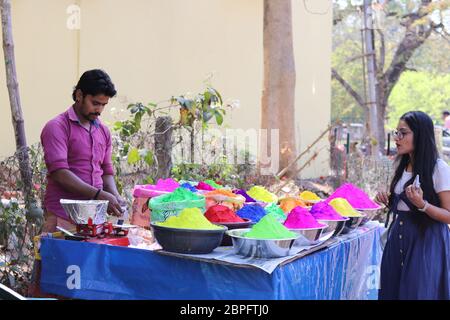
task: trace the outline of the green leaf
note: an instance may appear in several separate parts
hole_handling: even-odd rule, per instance
[[[140,159],[139,150],[136,148],[132,148],[129,152],[128,154],[127,161],[129,164],[133,164],[137,163]]]
[[[130,111],[132,114],[136,113],[139,109],[139,107],[135,105],[135,106],[132,107]]]
[[[223,115],[219,113],[221,112],[216,111],[215,114],[216,121],[218,125],[222,125],[223,121]]]
[[[118,121],[114,123],[113,131],[114,129],[114,131],[118,131],[122,129],[123,125],[121,121]]]
[[[154,160],[153,153],[150,151],[148,151],[145,156],[144,159],[145,162],[150,166],[152,166],[154,164]]]

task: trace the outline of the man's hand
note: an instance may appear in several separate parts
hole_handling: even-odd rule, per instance
[[[108,206],[108,213],[118,217],[122,216],[122,212],[121,205],[116,197],[112,194],[103,190],[99,193],[98,198],[100,200],[107,200],[109,201]]]

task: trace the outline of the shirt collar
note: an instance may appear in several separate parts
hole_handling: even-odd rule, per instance
[[[74,110],[74,108],[75,107],[71,106],[68,111],[68,116],[70,120],[79,123],[81,125],[80,121]],[[89,121],[97,128],[99,128],[100,125],[98,121],[96,120],[92,120],[94,121]]]

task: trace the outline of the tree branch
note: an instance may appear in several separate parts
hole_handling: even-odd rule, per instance
[[[337,80],[344,88],[355,100],[362,108],[366,110],[368,108],[367,107],[364,100],[351,86],[351,85],[346,82],[333,67],[332,70],[332,78]]]
[[[386,85],[385,91],[386,93],[385,97],[388,98],[392,90],[399,79],[402,72],[406,70],[406,65],[411,58],[415,50],[423,44],[437,26],[432,23],[432,22],[426,26],[420,24],[415,26],[414,23],[430,13],[429,6],[432,0],[423,0],[417,12],[409,14],[403,17],[407,18],[402,25],[406,27],[406,32],[395,53],[392,61],[389,67],[383,75],[385,85]]]

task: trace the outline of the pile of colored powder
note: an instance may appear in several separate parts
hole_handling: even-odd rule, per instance
[[[272,202],[277,202],[279,198],[275,195],[271,193],[263,187],[261,186],[255,186],[249,190],[248,189],[247,194],[254,199],[258,200],[256,201],[261,201],[269,203]]]
[[[277,205],[273,203],[272,203],[268,205],[263,209],[267,212],[267,214],[272,216],[278,221],[282,223],[286,220],[286,216],[282,209]]]
[[[299,206],[302,207],[306,207],[306,204],[302,201],[299,199],[292,197],[287,197],[289,198],[284,198],[280,200],[280,208],[287,214],[291,212],[294,208]]]
[[[190,200],[201,200],[205,198],[196,194],[182,187],[178,187],[174,192],[168,194],[162,195],[153,199],[158,199],[158,203],[163,203],[176,202]]]
[[[337,213],[333,207],[324,201],[317,203],[313,205],[310,211],[310,212],[315,219],[320,220],[330,220],[332,221],[341,220],[345,219],[338,213]]]
[[[332,199],[329,203],[341,216],[348,217],[361,217],[362,215],[354,209],[346,199],[342,198],[334,198],[336,199]]]
[[[296,207],[291,212],[288,216],[284,224],[284,226],[290,229],[304,229],[319,228],[325,226],[317,221],[306,208]]]
[[[225,222],[243,222],[245,221],[235,214],[235,212],[226,206],[220,205],[215,205],[211,207],[206,211],[205,216],[209,221],[217,223]]]
[[[381,207],[369,198],[369,196],[363,191],[350,183],[346,183],[335,190],[335,191],[327,200],[329,203],[332,199],[339,198],[344,198],[350,203],[353,208],[362,210],[367,209],[377,209]]]
[[[266,211],[261,206],[257,205],[244,205],[241,209],[236,212],[236,214],[240,217],[244,219],[248,219],[254,222],[257,222],[266,215]]]
[[[196,188],[189,183],[187,182],[184,183],[180,186],[194,193],[198,191]]]
[[[212,191],[216,189],[214,188],[210,185],[205,183],[205,182],[202,181],[197,184],[196,189],[201,190]]]
[[[216,189],[224,188],[223,187],[223,186],[217,183],[212,180],[208,179],[209,180],[205,180],[204,183],[205,183]]]
[[[216,195],[229,197],[234,198],[235,198],[238,196],[232,192],[232,191],[224,189],[218,189],[205,193],[205,195],[206,197],[211,196],[216,196]]]
[[[242,195],[246,200],[246,202],[256,202],[256,200],[249,196],[245,190],[239,189],[240,190],[235,190],[232,192],[238,195]]]
[[[158,222],[157,225],[167,227],[189,229],[195,229],[210,230],[223,229],[219,226],[217,226],[208,221],[202,213],[199,208],[187,208],[182,210],[178,216],[170,216],[166,221],[162,222]]]
[[[308,200],[317,201],[322,199],[314,193],[310,191],[304,191],[299,195],[300,199],[308,201]]]
[[[267,215],[262,218],[259,222],[252,227],[250,231],[243,235],[248,238],[263,239],[281,239],[296,238],[299,236],[295,233],[290,231],[279,222],[271,215]]]
[[[164,191],[171,192],[173,191],[180,186],[179,183],[174,180],[170,178],[166,178],[168,179],[159,179],[155,185],[149,185],[145,186],[145,188],[151,190]]]

